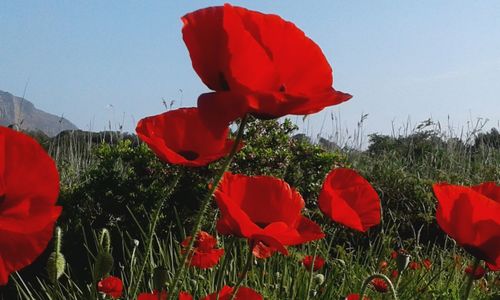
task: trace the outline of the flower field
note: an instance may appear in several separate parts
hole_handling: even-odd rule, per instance
[[[334,149],[315,144],[295,134],[297,127],[288,120],[275,120],[292,115],[305,116],[337,104],[348,105],[352,96],[334,89],[333,71],[320,47],[292,23],[279,17],[229,5],[200,9],[182,17],[182,35],[195,71],[210,91],[199,96],[197,107],[182,107],[143,118],[137,123],[136,136],[110,132],[97,135],[71,131],[51,139],[36,137],[4,127],[0,128],[0,299],[239,299],[500,299],[500,211],[500,134],[494,129],[489,132],[474,131],[464,139],[446,135],[428,122],[406,136],[371,135],[369,148],[363,151],[340,147]]]

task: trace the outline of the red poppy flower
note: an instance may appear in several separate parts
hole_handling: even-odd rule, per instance
[[[369,228],[380,223],[381,214],[380,213],[381,209],[380,200],[378,195],[369,182],[353,170],[344,168],[338,168],[333,170],[328,174],[324,183],[319,197],[318,204],[322,212],[331,218],[332,220],[351,228],[365,233]]]
[[[52,237],[54,225],[61,212],[61,207],[55,205],[59,191],[59,176],[54,162],[37,142],[28,136],[5,127],[0,127],[0,275],[0,286],[7,283],[9,274],[18,270],[32,263],[44,250]]]
[[[160,294],[156,289],[153,293],[143,293],[139,294],[137,300],[166,300],[168,299],[168,295],[166,291],[162,291]],[[185,292],[180,292],[178,298],[178,300],[193,300],[193,298],[189,293]]]
[[[466,250],[474,256],[496,266],[500,266],[500,187],[490,181],[470,188],[461,186],[456,186],[444,183],[433,185],[434,192],[438,200],[438,205],[436,213],[436,218],[439,225],[447,234],[453,238]]]
[[[269,247],[271,251],[279,251],[284,254],[288,253],[284,246],[301,244],[306,242],[323,238],[324,236],[319,225],[301,215],[301,211],[304,207],[304,201],[300,194],[292,188],[283,180],[267,176],[254,176],[236,175],[226,172],[214,195],[221,212],[217,225],[217,230],[223,235],[233,235],[246,238],[250,241],[250,247]],[[267,251],[254,251],[258,258],[258,252],[266,252]]]
[[[233,299],[238,300],[263,300],[263,297],[258,293],[250,288],[246,287],[240,287],[237,292],[237,296]],[[219,293],[215,293],[208,295],[200,300],[217,300],[215,299],[224,300],[230,300],[232,296],[233,290],[233,288],[228,286],[224,286]]]
[[[200,117],[198,108],[182,108],[157,115],[148,117],[139,121],[136,130],[138,137],[150,147],[160,159],[170,163],[194,167],[203,166],[221,158],[229,153],[233,145],[233,141],[227,138],[229,133],[229,128],[206,123]]]
[[[409,269],[412,270],[418,270],[422,267],[421,266],[418,262],[412,261],[414,262],[410,262],[408,266]]]
[[[432,263],[430,259],[424,259],[422,262],[423,266],[428,270],[430,270],[432,266]]]
[[[356,293],[357,294],[352,293],[352,294],[347,295],[345,299],[346,300],[360,300],[360,295]],[[369,300],[369,298],[367,296],[363,296],[363,300]]]
[[[215,92],[202,95],[198,101],[199,108],[210,116],[214,112],[224,111],[224,121],[229,122],[249,112],[257,116],[275,118],[290,114],[303,115],[317,112],[328,106],[334,105],[349,100],[351,96],[332,89],[333,81],[332,69],[319,47],[292,23],[284,20],[277,15],[265,14],[226,4],[224,6],[204,8],[183,16],[183,39],[189,51],[194,69],[206,85]]]
[[[216,249],[217,240],[212,236],[206,232],[202,231],[198,233],[196,241],[194,243],[193,251],[190,257],[189,265],[203,269],[211,268],[217,264],[224,253],[224,249]],[[187,248],[190,242],[191,237],[187,237],[181,244],[182,247]]]
[[[397,259],[398,255],[398,252],[396,250],[392,250],[390,255],[392,259]]]
[[[120,278],[112,276],[109,276],[99,281],[97,287],[98,287],[98,291],[115,299],[120,297],[122,296],[123,286],[122,280]]]
[[[487,272],[487,270],[481,266],[479,265],[475,270],[473,273],[473,266],[469,266],[465,268],[465,273],[469,274],[469,275],[473,274],[473,279],[476,280],[481,279]]]
[[[374,278],[371,282],[372,285],[377,292],[384,293],[388,291],[388,286],[385,280],[384,280],[380,278]]]
[[[313,270],[316,271],[320,269],[324,266],[325,262],[325,261],[322,257],[316,256],[316,258],[314,260],[314,266]],[[311,268],[313,260],[313,256],[309,255],[308,255],[303,258],[302,262],[304,266],[307,270],[311,270]]]

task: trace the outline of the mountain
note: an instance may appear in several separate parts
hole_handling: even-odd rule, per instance
[[[68,120],[62,117],[56,116],[38,109],[29,101],[23,98],[17,97],[9,93],[0,90],[0,126],[14,126],[24,130],[41,131],[50,136],[54,136],[65,130],[77,130],[78,128]]]

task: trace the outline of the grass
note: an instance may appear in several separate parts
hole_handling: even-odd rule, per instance
[[[302,188],[309,191],[307,215],[321,224],[327,235],[325,239],[289,249],[290,256],[276,254],[265,260],[253,259],[252,267],[242,284],[259,292],[267,299],[340,299],[350,293],[358,293],[365,279],[372,274],[380,272],[390,277],[392,270],[396,269],[396,261],[389,256],[396,245],[400,245],[410,252],[412,260],[421,263],[425,258],[432,261],[431,269],[405,270],[395,282],[399,299],[460,299],[466,283],[464,268],[472,263],[472,258],[439,230],[433,217],[435,200],[430,189],[432,182],[447,181],[458,184],[473,184],[488,180],[500,182],[500,148],[487,144],[476,143],[485,135],[478,127],[459,137],[431,122],[427,122],[402,136],[371,136],[372,143],[365,152],[342,145],[335,159],[346,157],[345,163],[360,171],[375,187],[381,196],[384,213],[382,224],[367,235],[359,234],[323,218],[315,207],[315,192],[320,187],[316,184]],[[149,292],[155,287],[153,274],[160,267],[167,269],[165,282],[170,282],[179,266],[180,242],[190,230],[189,215],[182,212],[180,207],[172,205],[167,218],[156,227],[150,248],[149,227],[154,212],[143,208],[127,207],[127,222],[109,224],[112,242],[111,254],[115,259],[111,274],[122,278],[124,285],[124,299],[136,299],[134,291]],[[100,228],[82,226],[79,235],[86,257],[81,257],[87,264],[69,260],[62,277],[57,282],[51,282],[43,271],[32,277],[17,273],[10,278],[18,299],[95,299],[104,297],[96,293],[95,260],[102,248],[99,241]],[[89,173],[103,159],[96,155],[102,141],[110,142],[124,138],[118,134],[100,141],[90,134],[76,138],[71,136],[48,141],[45,145],[49,152],[57,161],[61,174],[62,193],[68,193],[89,180]],[[248,249],[247,242],[230,237],[218,236],[219,246],[225,249],[226,253],[219,267],[208,270],[188,268],[180,283],[180,290],[189,291],[196,299],[219,290],[221,285],[235,285],[244,267]],[[287,157],[283,172],[268,165],[268,171],[290,176],[294,154],[287,152],[292,130],[286,128],[273,140],[260,140],[248,145],[248,149],[261,149],[263,157],[269,157],[273,151]],[[500,295],[500,276],[490,272],[486,277],[474,283],[470,299],[498,299]],[[327,260],[322,269],[312,273],[301,264],[302,256],[315,254],[317,248],[317,254]],[[126,159],[117,160],[112,156],[117,163],[120,176],[129,176],[131,172]],[[129,151],[119,144],[107,150],[120,149],[120,155],[137,155],[134,140]],[[215,235],[214,220],[217,214],[214,210],[202,228]],[[368,294],[371,299],[391,299],[389,293],[380,294],[369,287]],[[248,165],[244,153],[237,157],[233,168]],[[72,248],[67,249],[63,238],[62,254],[71,257]],[[202,181],[212,174],[208,169],[200,172]],[[389,266],[382,271],[379,267],[381,261],[387,261]],[[277,139],[285,147],[282,154],[276,144]],[[266,161],[251,156],[249,161]],[[328,152],[315,154],[324,159]],[[6,294],[3,299],[11,299],[12,294]],[[358,138],[363,136],[359,130],[355,133]],[[249,129],[259,135],[263,131]],[[361,141],[354,141],[353,145],[362,145]],[[167,176],[179,176],[176,171]],[[165,194],[176,194],[173,190]],[[318,160],[317,165],[326,161]]]

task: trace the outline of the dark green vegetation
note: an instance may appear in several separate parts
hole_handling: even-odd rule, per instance
[[[266,261],[258,261],[249,275],[246,285],[262,293],[266,299],[304,299],[310,275],[299,262],[303,255],[312,255],[317,244],[319,254],[327,259],[327,265],[316,273],[325,275],[325,282],[313,281],[311,299],[336,299],[351,292],[359,292],[362,281],[378,269],[380,260],[388,260],[387,275],[395,266],[389,255],[395,246],[404,246],[418,263],[428,257],[433,263],[432,269],[408,270],[397,287],[401,299],[456,299],[460,295],[464,279],[463,270],[472,260],[437,227],[434,216],[436,202],[431,189],[432,183],[439,181],[468,185],[489,181],[500,182],[500,133],[496,130],[474,134],[465,142],[455,138],[443,138],[443,133],[425,126],[406,136],[398,137],[371,135],[369,148],[364,152],[347,149],[331,151],[294,134],[297,128],[291,122],[255,121],[250,124],[245,134],[245,146],[235,159],[230,169],[234,173],[270,175],[282,178],[300,191],[307,203],[307,214],[320,223],[328,234],[326,240],[299,247],[292,247],[289,258],[278,254]],[[177,263],[178,245],[188,231],[192,218],[212,176],[219,167],[220,162],[204,168],[186,169],[164,164],[144,145],[139,143],[135,137],[112,133],[93,134],[80,132],[65,133],[53,138],[37,137],[56,160],[61,174],[61,190],[59,204],[65,208],[59,222],[64,234],[63,252],[70,266],[56,290],[49,282],[43,266],[51,249],[35,264],[16,276],[5,290],[16,291],[29,300],[29,290],[35,299],[75,299],[81,299],[93,280],[91,268],[96,249],[94,233],[105,227],[111,232],[114,263],[113,274],[122,278],[126,288],[139,284],[141,291],[151,291],[151,274],[155,266],[164,265],[172,273]],[[372,183],[381,197],[383,210],[383,223],[364,236],[324,219],[316,208],[316,199],[326,174],[335,166],[348,166],[357,170]],[[215,291],[219,277],[229,284],[233,284],[244,263],[244,244],[220,237],[221,245],[234,257],[222,277],[216,269],[208,271],[190,270],[182,287],[198,297]],[[154,260],[148,263],[144,278],[134,277],[146,254],[145,240],[153,209],[160,199],[168,198],[161,215],[152,254]],[[476,282],[473,299],[492,299],[500,294],[499,274],[490,273],[487,278]],[[214,234],[214,221],[217,213],[215,204],[203,228]],[[377,298],[376,292],[370,291],[370,297]],[[456,264],[455,255],[463,258]]]

